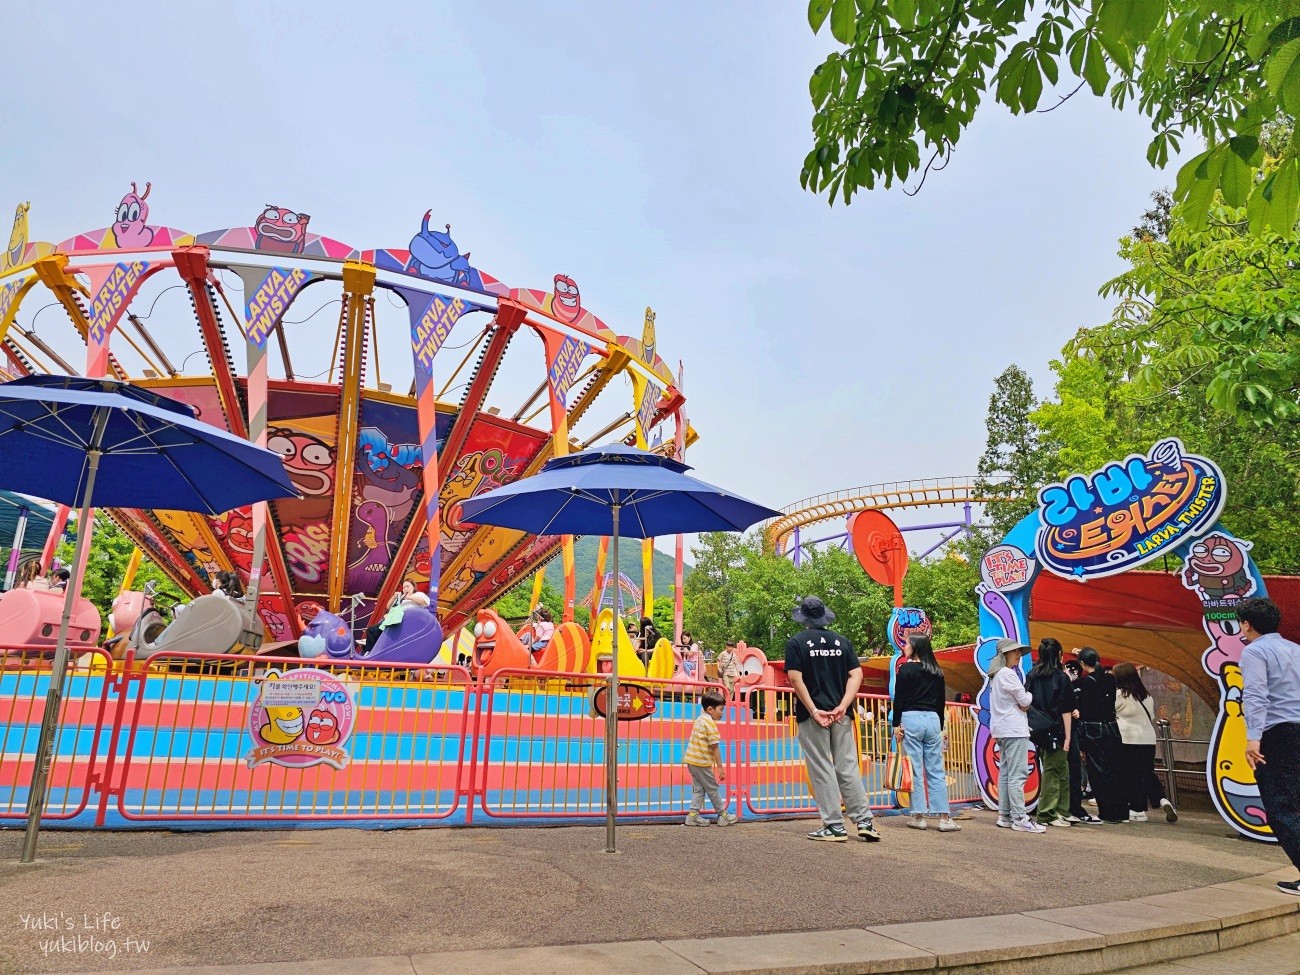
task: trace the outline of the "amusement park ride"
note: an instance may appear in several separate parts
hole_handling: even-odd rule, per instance
[[[474,265],[448,227],[431,227],[429,211],[401,246],[361,248],[315,233],[311,215],[276,204],[260,208],[246,225],[194,233],[153,222],[148,182],[112,207],[110,225],[51,243],[32,238],[27,203],[17,207],[7,249],[0,254],[0,378],[53,372],[127,379],[192,406],[202,420],[280,452],[300,496],[208,517],[168,510],[103,510],[189,599],[192,625],[225,612],[212,595],[218,573],[234,573],[246,591],[243,646],[292,645],[316,617],[353,637],[384,620],[404,580],[427,592],[433,605],[385,631],[390,661],[413,658],[397,629],[421,630],[419,662],[428,663],[442,640],[558,553],[565,557],[565,621],[571,620],[576,595],[571,540],[459,523],[448,515],[455,503],[537,471],[549,458],[613,438],[646,447],[660,425],[672,421],[652,449],[679,455],[696,436],[686,421],[681,380],[658,354],[651,309],[638,339],[618,334],[587,308],[576,281],[556,273],[551,291],[511,287]],[[32,596],[0,599],[8,641],[40,646],[58,618],[57,600]],[[380,351],[407,344],[412,366],[386,358],[381,376]],[[47,568],[68,514],[62,510],[41,558]],[[630,386],[630,403],[606,394],[619,376]],[[93,646],[100,630],[88,624],[73,635]],[[333,329],[321,311],[339,304]],[[130,611],[114,622],[130,628]]]

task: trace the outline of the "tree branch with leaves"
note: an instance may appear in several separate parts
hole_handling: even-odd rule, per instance
[[[1152,166],[1163,167],[1189,137],[1201,139],[1207,147],[1181,169],[1175,194],[1194,226],[1201,226],[1219,191],[1230,205],[1248,207],[1250,233],[1291,230],[1300,208],[1300,143],[1290,138],[1266,181],[1252,183],[1248,174],[1263,161],[1262,139],[1269,124],[1300,113],[1300,1],[1283,0],[810,0],[807,20],[815,33],[827,25],[839,45],[810,76],[814,145],[802,164],[801,185],[847,205],[859,189],[893,185],[944,167],[987,96],[1019,115],[1037,111],[1047,89],[1065,81],[1072,89],[1051,111],[1084,86],[1119,110],[1130,104],[1149,119],[1154,133],[1146,155]]]

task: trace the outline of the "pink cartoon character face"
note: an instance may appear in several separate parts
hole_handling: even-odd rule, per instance
[[[306,243],[307,225],[311,217],[307,214],[296,212],[268,204],[254,224],[255,236],[254,246],[258,249],[282,253],[302,253]]]
[[[113,231],[118,247],[143,247],[151,245],[154,237],[154,230],[147,225],[149,210],[146,200],[151,188],[151,183],[146,181],[146,188],[143,194],[138,193],[136,183],[131,182],[131,192],[123,197],[116,210]]]
[[[552,311],[555,316],[565,322],[571,324],[577,321],[582,311],[580,294],[579,289],[575,281],[567,275],[557,274],[554,279],[554,300],[552,304]]]
[[[285,467],[294,486],[305,496],[324,496],[332,493],[335,466],[333,449],[317,438],[308,434],[284,428],[273,427],[268,429],[267,448],[283,455]]]
[[[1203,622],[1204,629],[1214,644],[1203,654],[1203,666],[1208,673],[1221,677],[1228,665],[1238,665],[1246,643],[1241,634],[1240,624],[1234,616],[1230,618],[1214,618],[1206,617]]]

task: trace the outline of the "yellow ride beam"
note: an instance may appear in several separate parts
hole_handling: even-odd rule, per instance
[[[329,609],[336,614],[340,610],[347,565],[347,544],[353,495],[353,470],[358,437],[366,332],[371,316],[372,295],[376,277],[376,266],[366,263],[349,261],[343,267],[343,283],[346,321],[342,360],[340,410],[336,442],[335,488],[330,549]]]

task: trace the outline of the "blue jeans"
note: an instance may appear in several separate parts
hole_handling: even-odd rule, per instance
[[[943,742],[939,716],[930,711],[904,711],[900,721],[904,733],[903,746],[913,766],[914,785],[910,794],[911,802],[910,811],[914,814],[933,813],[946,814],[950,812],[943,752]]]

